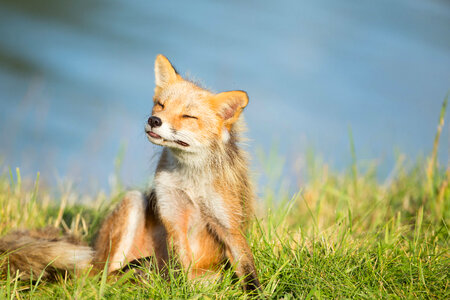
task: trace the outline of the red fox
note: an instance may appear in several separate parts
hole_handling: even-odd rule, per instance
[[[188,272],[190,279],[214,273],[226,262],[235,266],[236,275],[241,278],[245,290],[256,289],[260,286],[251,250],[243,234],[253,211],[254,194],[249,178],[246,153],[238,146],[243,124],[241,113],[248,103],[248,97],[245,91],[232,91],[215,94],[181,77],[165,56],[159,54],[155,61],[155,87],[152,113],[145,127],[146,135],[150,142],[164,147],[155,174],[153,186],[146,194],[136,191],[128,192],[122,201],[106,219],[100,229],[93,251],[89,248],[61,238],[49,237],[44,234],[21,234],[23,241],[16,240],[17,234],[13,233],[0,241],[0,253],[10,251],[10,270],[20,269],[25,276],[29,276],[30,265],[35,273],[43,272],[43,267],[57,257],[55,269],[73,269],[76,265],[81,268],[93,263],[94,269],[101,270],[108,260],[108,273],[121,269],[129,262],[145,257],[154,256],[159,267],[163,267],[169,258],[169,249],[173,248],[180,263]],[[52,275],[47,271],[43,277]],[[32,252],[40,254],[33,257]]]

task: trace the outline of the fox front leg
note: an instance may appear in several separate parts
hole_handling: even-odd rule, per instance
[[[221,235],[223,240],[225,241],[226,249],[226,254],[231,264],[236,265],[236,274],[239,278],[243,278],[243,285],[245,290],[254,290],[260,288],[260,283],[258,279],[252,253],[250,248],[244,236],[239,232],[223,232]]]
[[[243,280],[243,285],[245,290],[255,290],[260,288],[260,283],[257,274],[252,253],[250,248],[245,238],[240,230],[240,227],[238,223],[233,225],[223,224],[227,222],[221,222],[222,217],[215,216],[212,210],[207,207],[209,206],[201,205],[201,211],[205,219],[208,223],[209,228],[213,231],[225,246],[226,255],[231,264],[236,266],[236,275]]]
[[[182,265],[186,270],[190,268],[192,263],[192,254],[187,237],[188,237],[189,222],[193,209],[192,201],[184,191],[177,189],[169,189],[162,191],[160,188],[157,192],[157,206],[160,217],[167,231],[168,237],[167,235],[168,242],[173,244],[175,250]]]

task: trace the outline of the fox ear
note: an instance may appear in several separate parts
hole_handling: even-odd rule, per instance
[[[155,70],[155,83],[157,87],[163,87],[170,83],[175,81],[177,78],[177,73],[175,69],[170,62],[166,57],[160,54],[156,56],[154,72]]]
[[[247,105],[249,100],[246,92],[237,90],[238,91],[234,91],[224,92],[218,94],[213,97],[212,102],[213,107],[222,118],[225,122],[224,123],[225,126],[230,127],[239,117],[242,111]]]

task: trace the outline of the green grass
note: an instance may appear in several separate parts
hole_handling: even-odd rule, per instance
[[[289,197],[283,192],[266,189],[259,202],[258,217],[249,230],[248,235],[263,288],[262,293],[268,298],[431,298],[450,299],[449,221],[450,217],[450,167],[439,167],[436,157],[446,106],[445,100],[439,121],[439,125],[431,153],[427,159],[411,164],[401,154],[385,183],[377,181],[375,165],[364,172],[358,169],[353,140],[351,146],[353,162],[346,173],[332,172],[328,166],[310,158],[308,165],[309,180],[294,197]],[[168,278],[144,269],[144,278],[138,280],[134,273],[108,278],[102,274],[92,277],[82,274],[61,277],[55,284],[36,280],[32,282],[17,280],[16,274],[0,274],[0,298],[125,298],[252,298],[245,294],[233,277],[232,271],[224,271],[222,281],[213,283],[187,281],[184,271],[174,267],[170,269]],[[111,197],[101,194],[82,205],[78,201],[82,196],[69,189],[58,192],[40,189],[37,176],[36,182],[22,179],[19,170],[12,170],[0,176],[0,236],[16,228],[34,228],[50,225],[75,234],[91,242],[103,218],[120,199],[122,192],[119,188]],[[7,263],[5,256],[0,256],[0,263]]]

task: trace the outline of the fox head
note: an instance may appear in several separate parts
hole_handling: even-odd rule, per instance
[[[215,94],[181,77],[166,57],[158,54],[155,61],[155,88],[152,113],[148,120],[145,129],[148,138],[152,143],[168,147],[177,152],[192,153],[203,153],[211,148],[213,144],[227,144],[233,132],[233,126],[248,103],[248,97],[245,91],[232,91]]]

